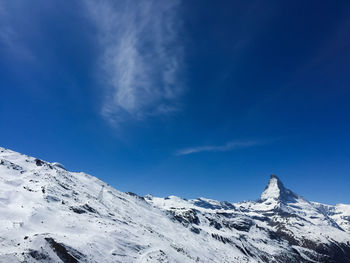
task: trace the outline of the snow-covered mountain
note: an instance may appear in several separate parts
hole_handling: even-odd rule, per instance
[[[350,205],[343,204],[332,206],[308,201],[284,187],[281,181],[275,176],[271,176],[267,186],[258,201],[235,203],[223,202],[202,198],[188,200],[173,196],[162,198],[150,196],[141,197],[131,193],[120,192],[94,177],[84,173],[69,172],[60,164],[47,162],[2,148],[0,148],[0,262],[168,262],[334,262],[350,262]]]

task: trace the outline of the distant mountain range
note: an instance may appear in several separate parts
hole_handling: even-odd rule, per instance
[[[0,262],[12,263],[21,262],[96,262],[100,263],[131,262],[235,262],[279,262],[283,263],[296,262],[350,262],[350,205],[342,204],[333,206],[308,201],[285,187],[278,177],[272,175],[259,200],[237,203],[223,202],[202,198],[189,200],[174,196],[164,198],[154,197],[149,195],[142,197],[132,193],[120,192],[97,178],[87,174],[67,171],[62,164],[48,162],[15,152],[4,148],[0,148]]]

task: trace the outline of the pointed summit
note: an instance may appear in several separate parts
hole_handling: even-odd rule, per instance
[[[291,201],[294,199],[298,198],[298,196],[290,190],[285,188],[282,182],[276,175],[272,174],[270,177],[269,181],[264,191],[261,195],[261,198],[260,196],[261,201],[270,200]]]

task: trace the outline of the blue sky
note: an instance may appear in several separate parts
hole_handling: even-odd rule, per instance
[[[271,173],[276,173],[289,188],[309,199],[327,203],[350,202],[350,41],[350,3],[346,1],[160,1],[145,0],[99,1],[15,1],[2,1],[0,5],[0,142],[1,146],[48,160],[63,163],[69,170],[89,172],[120,190],[161,196],[176,195],[191,198],[202,196],[219,200],[238,201],[257,198],[263,190]]]

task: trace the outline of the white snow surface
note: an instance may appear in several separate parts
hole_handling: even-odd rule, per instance
[[[316,252],[306,246],[305,240],[319,244],[350,244],[350,205],[342,204],[331,206],[307,201],[284,187],[277,177],[272,176],[259,201],[236,203],[223,202],[202,198],[188,200],[173,196],[162,198],[150,196],[140,197],[134,194],[120,192],[97,178],[87,174],[67,171],[62,164],[47,162],[0,147],[0,262],[171,262],[297,262],[292,259],[299,257],[308,262],[316,262],[312,258],[321,258]],[[296,240],[292,247],[285,239],[273,237],[273,233],[285,234]]]

